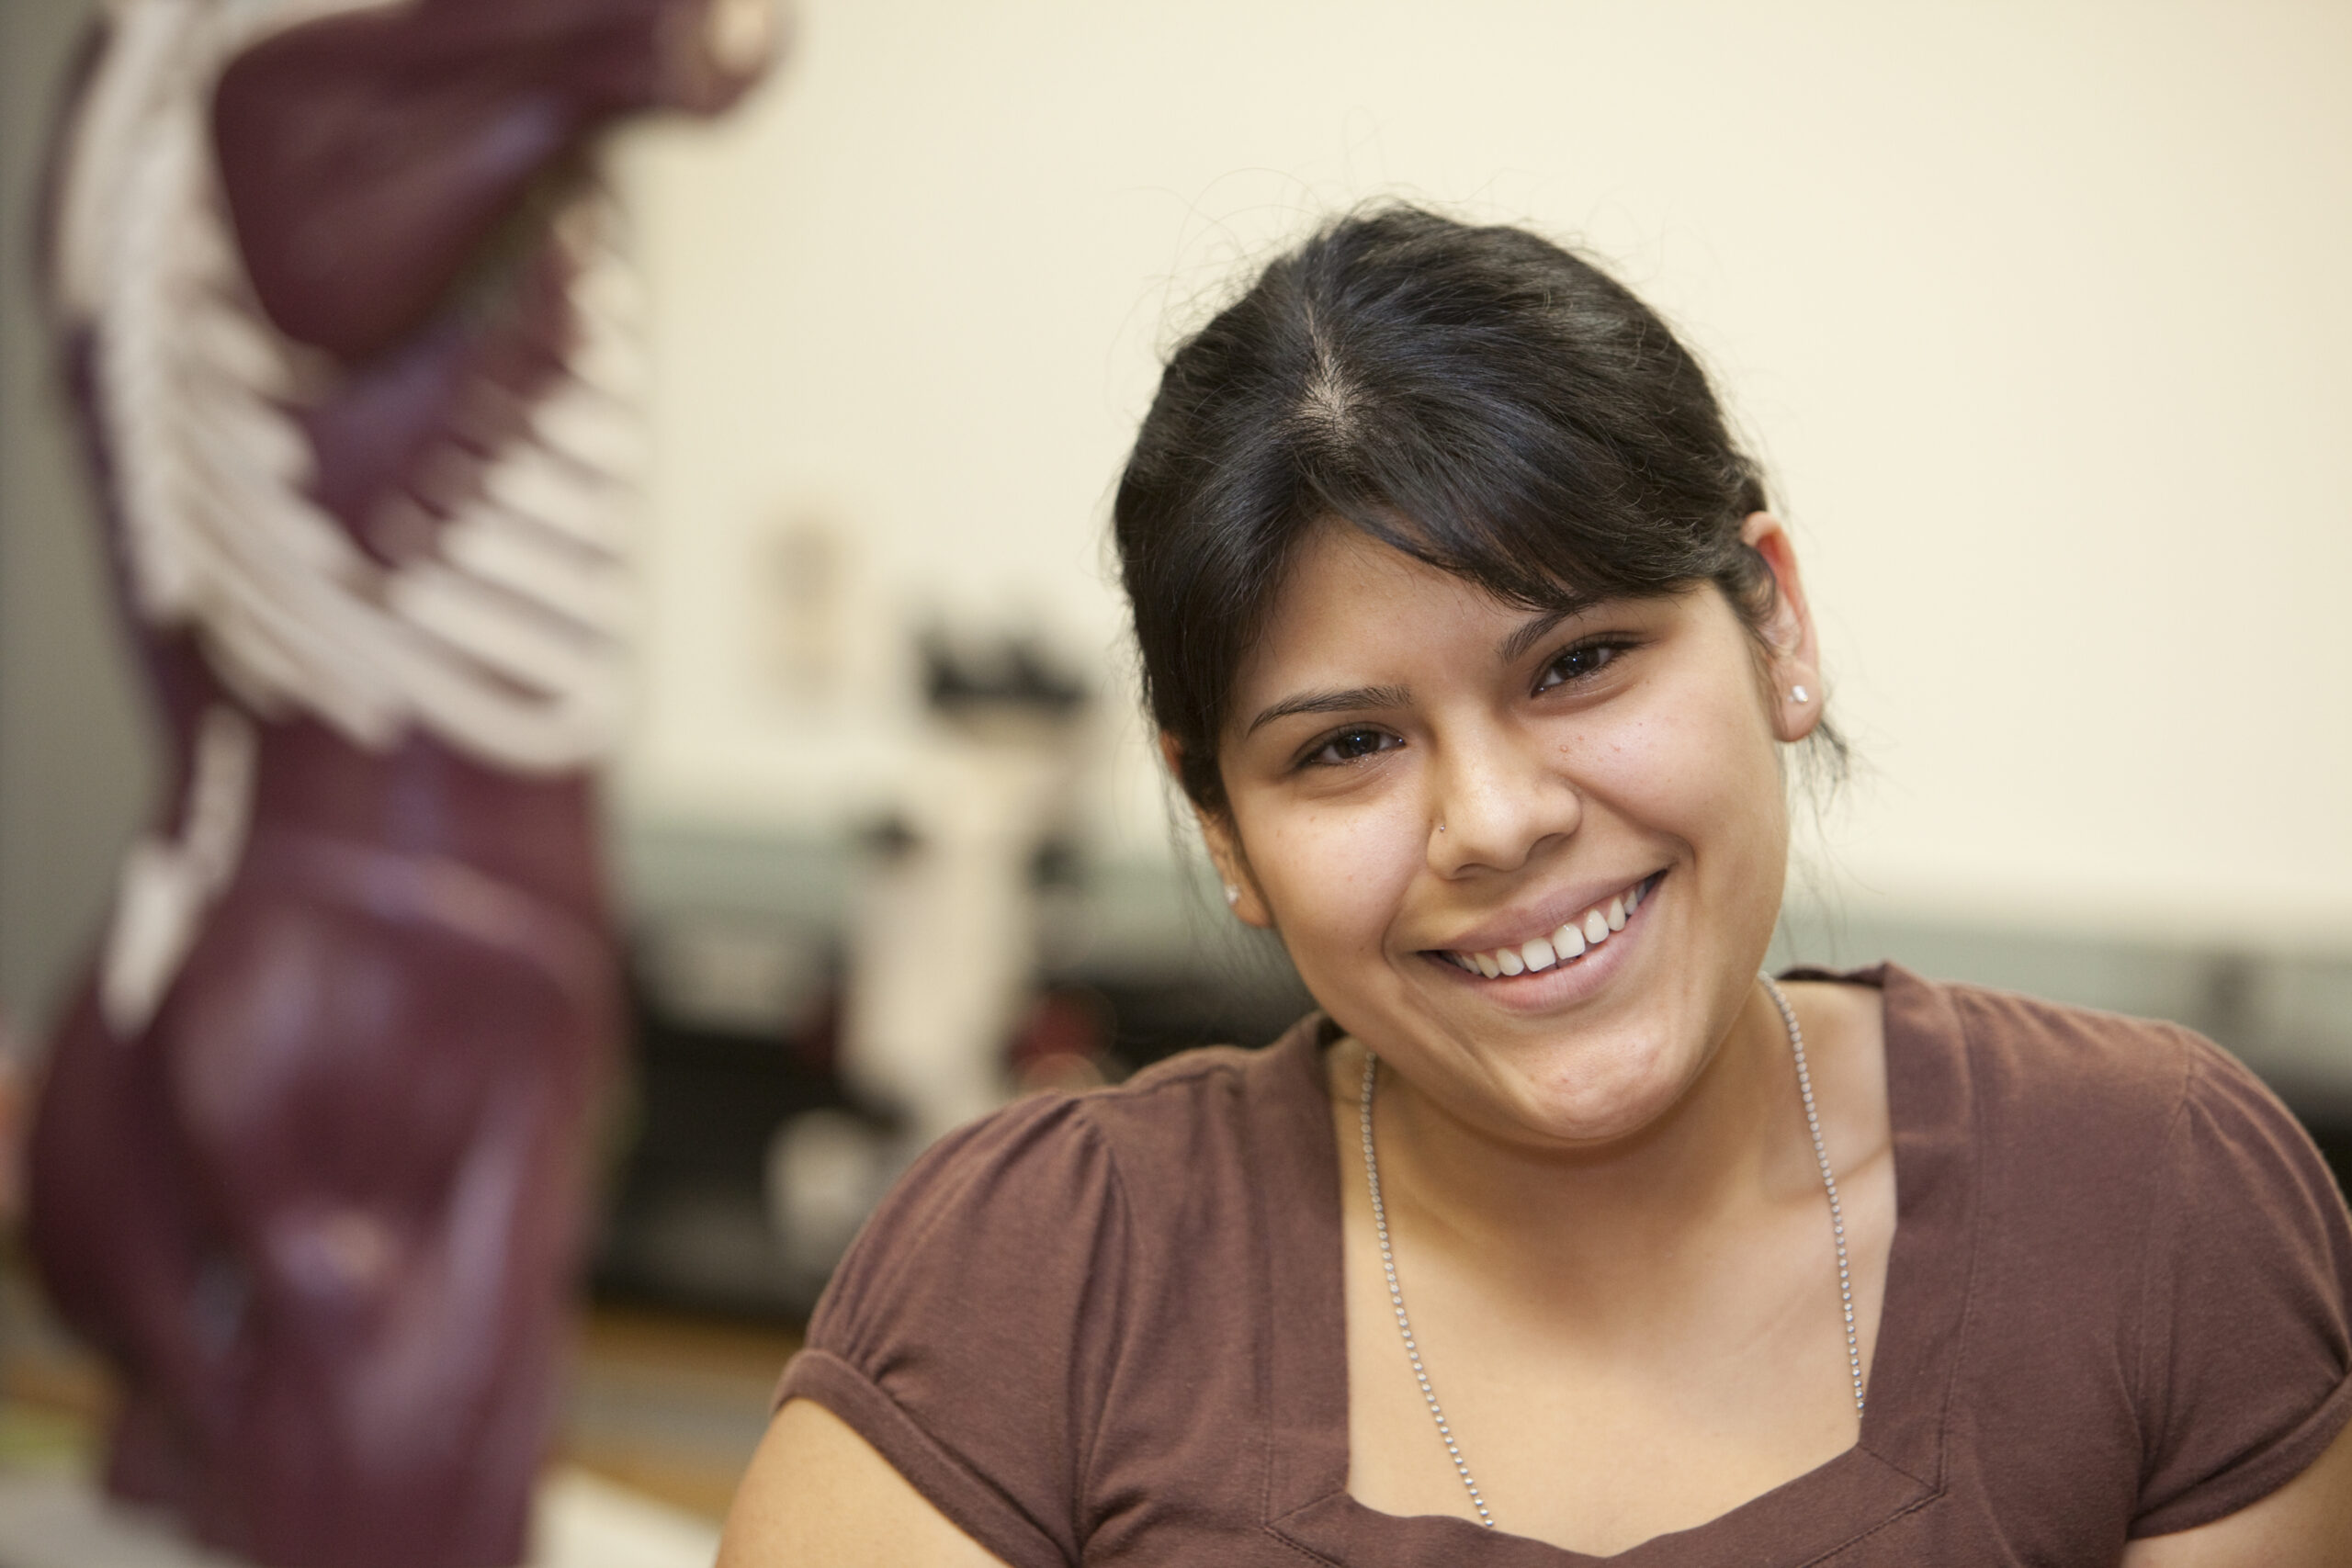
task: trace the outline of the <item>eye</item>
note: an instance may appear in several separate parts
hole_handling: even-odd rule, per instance
[[[1391,749],[1402,743],[1400,739],[1385,731],[1369,727],[1354,726],[1327,736],[1309,749],[1301,759],[1301,766],[1342,766]]]
[[[1589,640],[1574,645],[1558,654],[1546,668],[1535,689],[1539,692],[1576,682],[1596,674],[1626,650],[1628,645],[1620,640]]]

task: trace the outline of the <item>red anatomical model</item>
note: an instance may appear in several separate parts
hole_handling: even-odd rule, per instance
[[[130,852],[104,945],[55,1043],[32,1141],[31,1239],[58,1305],[115,1360],[124,1386],[107,1484],[179,1513],[203,1540],[255,1560],[310,1568],[482,1568],[516,1562],[555,1404],[555,1359],[581,1234],[592,1106],[616,1049],[616,987],[590,776],[616,721],[631,601],[623,528],[636,446],[630,300],[584,148],[615,117],[663,106],[713,113],[741,95],[773,52],[764,0],[114,0],[65,119],[52,186],[51,285],[56,331],[102,489],[120,585],[168,726],[175,774],[160,826]]]

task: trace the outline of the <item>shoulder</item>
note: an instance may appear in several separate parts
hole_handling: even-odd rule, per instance
[[[2034,1385],[2045,1400],[2080,1368],[2102,1367],[2127,1406],[2140,1483],[2134,1536],[2186,1529],[2245,1506],[2295,1476],[2352,1416],[2352,1218],[2327,1167],[2296,1118],[2254,1074],[2215,1043],[2185,1028],[1974,987],[1925,981],[1889,966],[1885,975],[1891,1090],[1909,1102],[1915,1145],[1962,1156],[1927,1169],[1966,1168],[1980,1219],[1986,1289],[2015,1305],[2046,1348],[2072,1362],[2041,1367]]]
[[[1121,1168],[1157,1192],[1180,1176],[1187,1187],[1216,1186],[1215,1172],[1244,1170],[1256,1158],[1258,1146],[1301,1123],[1319,1129],[1323,1113],[1316,1059],[1321,1020],[1311,1016],[1265,1047],[1207,1046],[1184,1051],[1141,1071],[1122,1084],[1078,1095],[1070,1109],[1101,1139]]]
[[[2078,1219],[2099,1251],[2158,1241],[2163,1229],[2226,1227],[2259,1216],[2270,1224],[2290,1220],[2314,1244],[2331,1235],[2345,1208],[2330,1171],[2294,1114],[2248,1068],[2213,1042],[2178,1024],[2067,1005],[1976,986],[1928,981],[1888,965],[1885,974],[1890,1093],[1909,1100],[1916,1136],[1947,1135],[1973,1144],[1986,1200],[2030,1230]]]
[[[1254,1049],[1218,1044],[1188,1049],[1152,1065],[1118,1084],[1083,1091],[1039,1093],[1012,1103],[944,1137],[915,1162],[875,1216],[874,1225],[892,1229],[924,1224],[939,1209],[1000,1196],[1009,1185],[1034,1198],[1050,1190],[1070,1200],[1107,1184],[1154,1186],[1164,1177],[1200,1170],[1201,1156],[1236,1149],[1272,1103],[1295,1097],[1300,1032],[1295,1029],[1272,1044]]]
[[[2307,1143],[2292,1115],[2250,1071],[2213,1042],[2177,1023],[2071,1005],[1975,985],[1927,980],[1890,964],[1883,967],[1890,1072],[1918,1084],[1944,1077],[1985,1140],[2010,1155],[2041,1145],[2053,1157],[2104,1158],[2121,1147],[2143,1148],[2175,1134],[2185,1118],[2216,1118],[2267,1128],[2298,1143]]]
[[[1311,1019],[1265,1048],[1202,1047],[1165,1059],[1116,1086],[1078,1093],[1047,1093],[1023,1100],[942,1138],[912,1165],[877,1208],[836,1273],[810,1324],[810,1341],[855,1356],[876,1339],[913,1329],[912,1315],[936,1308],[967,1324],[992,1281],[999,1281],[1023,1318],[1035,1318],[1061,1296],[1060,1311],[1080,1311],[1076,1297],[1116,1277],[1137,1245],[1153,1253],[1186,1244],[1200,1228],[1229,1225],[1248,1193],[1253,1145],[1262,1143],[1268,1123],[1297,1119],[1314,1043]]]
[[[2236,1066],[2205,1038],[2175,1023],[2096,1010],[1973,985],[1919,982],[1943,997],[1959,1023],[1972,1067],[1994,1088],[2044,1094],[2056,1090],[2096,1095],[2111,1104],[2161,1115],[2177,1106],[2201,1065]]]
[[[1313,1036],[1302,1027],[1261,1051],[1219,1047],[1185,1052],[1107,1089],[1030,1097],[944,1137],[913,1164],[877,1209],[836,1271],[810,1322],[806,1348],[786,1371],[777,1398],[811,1398],[840,1417],[956,1526],[1010,1563],[1075,1561],[1087,1527],[1086,1479],[1117,1410],[1154,1404],[1147,1390],[1176,1377],[1193,1404],[1203,1398],[1201,1335],[1247,1333],[1238,1315],[1263,1249],[1236,1243],[1254,1222],[1253,1170],[1269,1130],[1296,1122],[1312,1093]]]

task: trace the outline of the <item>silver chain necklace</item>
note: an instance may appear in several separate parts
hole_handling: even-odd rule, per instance
[[[1495,1522],[1454,1438],[1421,1359],[1404,1303],[1385,1214],[1373,1132],[1373,1104],[1378,1058],[1367,1051],[1360,1100],[1360,1134],[1382,1266],[1394,1313],[1412,1371],[1451,1460],[1483,1527],[1493,1529]],[[1792,1046],[1808,1130],[1828,1201],[1835,1241],[1847,1350],[1858,1418],[1865,1409],[1864,1386],[1853,1307],[1847,1244],[1836,1179],[1826,1154],[1805,1058],[1801,1027],[1786,997],[1768,975],[1758,976],[1780,1013]]]

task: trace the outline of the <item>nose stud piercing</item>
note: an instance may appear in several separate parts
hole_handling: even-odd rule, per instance
[[[1446,831],[1446,825],[1442,822],[1437,825],[1437,831],[1442,834]]]
[[[1811,699],[1806,688],[1801,684],[1793,686],[1791,691],[1791,697],[1793,702],[1799,705],[1806,704]]]
[[[1227,883],[1223,885],[1223,891],[1225,898],[1229,907],[1237,906],[1240,896],[1240,889],[1234,884]]]

